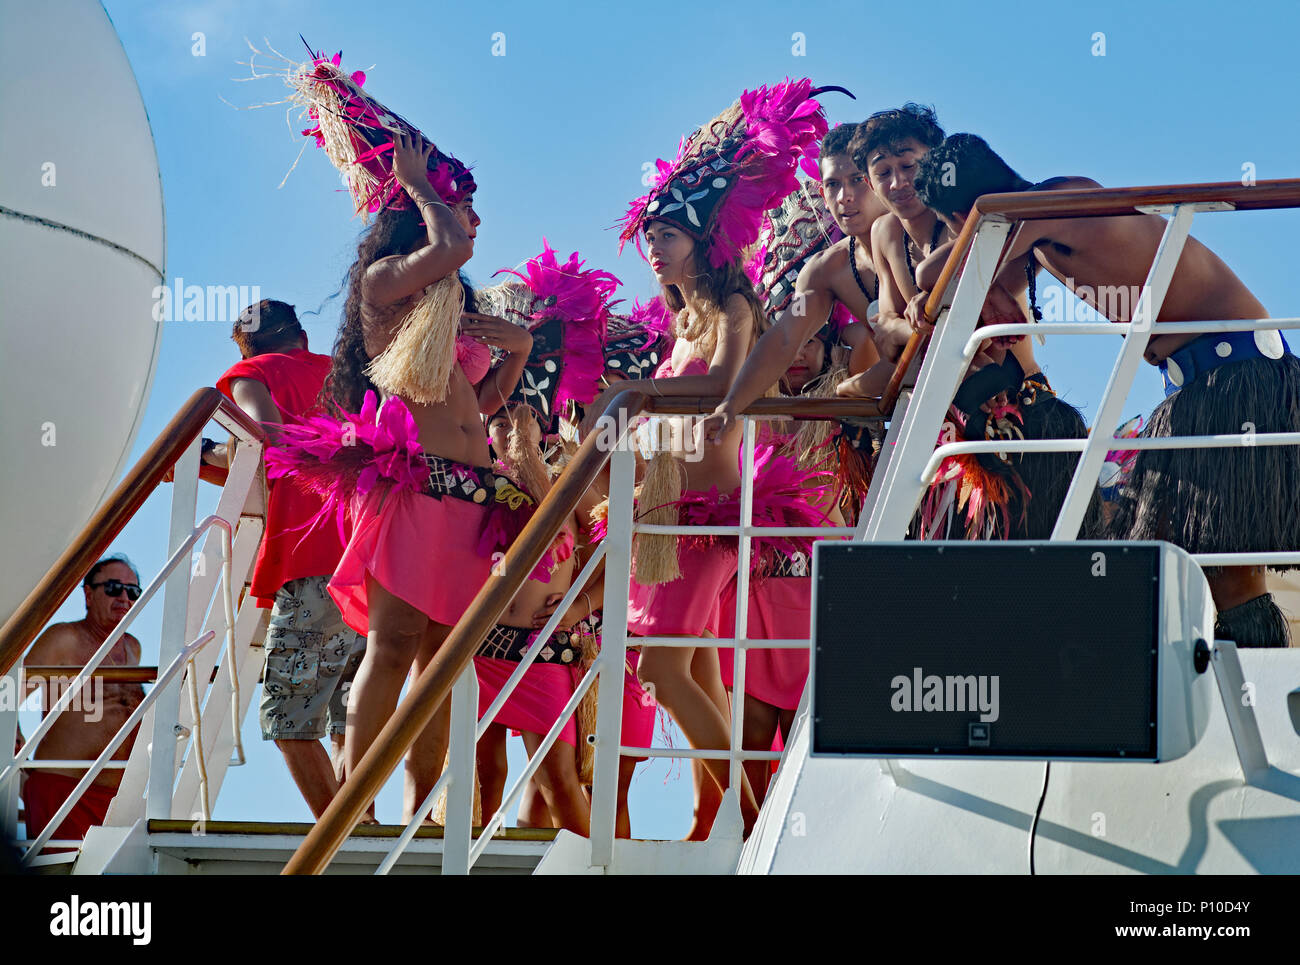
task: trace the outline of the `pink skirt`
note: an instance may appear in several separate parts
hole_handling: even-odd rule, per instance
[[[641,684],[637,675],[640,655],[639,651],[627,651],[627,664],[631,670],[625,672],[621,742],[624,746],[648,748],[652,745],[658,706],[654,698]],[[643,755],[627,758],[634,760],[647,760]]]
[[[434,623],[451,626],[460,618],[490,575],[491,560],[476,552],[488,510],[484,506],[449,496],[440,499],[407,490],[384,492],[373,490],[355,506],[353,533],[328,588],[348,626],[362,635],[369,632],[366,575],[370,574],[384,589],[423,612]]]
[[[628,631],[639,636],[701,636],[706,630],[718,636],[720,598],[727,584],[735,578],[737,556],[733,540],[731,544],[721,541],[706,545],[679,540],[678,557],[681,577],[671,582],[648,587],[631,580],[628,610]]]
[[[748,618],[749,639],[804,639],[810,635],[811,579],[807,577],[771,577],[751,585]],[[747,653],[745,672],[745,694],[786,711],[797,709],[810,671],[808,650],[774,649],[750,649]],[[735,632],[736,589],[734,581],[727,589],[721,603],[720,637],[733,637]],[[719,655],[724,685],[730,690],[734,684],[734,658],[732,648],[721,648]]]
[[[493,721],[517,731],[544,736],[552,727],[574,692],[576,668],[558,664],[534,663],[526,672]],[[479,688],[479,714],[481,718],[519,665],[516,661],[476,656],[474,662]],[[564,725],[559,738],[577,748],[576,711]]]

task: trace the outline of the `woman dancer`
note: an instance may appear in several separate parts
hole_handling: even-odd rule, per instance
[[[827,126],[808,79],[746,91],[738,102],[685,141],[674,165],[661,162],[654,192],[634,202],[624,220],[622,240],[644,239],[649,248],[648,258],[669,309],[677,313],[674,350],[646,386],[657,396],[724,396],[757,338],[763,310],[743,266],[742,251],[757,240],[763,211],[776,205],[797,185],[796,170],[801,157],[810,159]],[[716,636],[721,593],[734,575],[735,547],[733,541],[639,537],[629,608],[629,631],[636,636]],[[713,521],[738,512],[740,426],[718,446],[683,459],[684,450],[656,455],[641,490],[639,516],[648,522]],[[729,711],[715,648],[643,647],[638,674],[669,712],[694,748],[729,747]],[[738,790],[744,831],[751,829],[759,811],[751,788],[744,780]],[[725,760],[709,759],[703,765],[721,791],[729,786],[729,768]],[[618,389],[606,389],[588,413],[588,426],[601,415]]]
[[[470,314],[462,325],[465,288],[457,272],[471,257],[480,220],[473,208],[474,180],[462,163],[436,150],[417,130],[360,90],[361,74],[348,75],[322,56],[295,75],[296,96],[319,126],[311,132],[346,179],[360,212],[376,212],[375,222],[362,237],[348,277],[347,301],[322,399],[342,423],[318,422],[286,435],[286,447],[277,457],[281,471],[304,471],[312,455],[333,471],[333,505],[340,507],[350,485],[353,532],[329,588],[347,624],[367,636],[367,652],[350,692],[344,774],[351,774],[395,708],[407,671],[422,671],[489,574],[492,547],[482,544],[490,519],[533,502],[508,481],[493,472],[480,414],[497,410],[516,386],[533,340],[526,330],[499,319]],[[407,814],[429,792],[444,762],[448,708],[444,706],[407,756]],[[495,372],[489,368],[492,346],[505,355]],[[321,447],[318,439],[340,434],[334,445]]]
[[[596,396],[603,363],[602,346],[609,300],[619,281],[604,271],[584,270],[576,252],[562,265],[548,245],[514,280],[479,293],[480,301],[498,314],[528,327],[533,341],[523,380],[506,405],[489,419],[489,431],[502,471],[515,477],[539,501],[551,487],[550,467],[543,461],[543,444],[558,428],[558,415],[574,403],[587,404]],[[584,660],[584,640],[594,649],[594,642],[567,622],[557,627],[501,708],[479,747],[478,759],[485,819],[499,808],[506,779],[505,739],[507,727],[518,730],[531,757],[573,693],[576,672]],[[580,525],[576,515],[569,520],[553,553],[555,566],[542,568],[523,584],[475,656],[480,717],[487,711],[536,639],[535,616],[553,595],[565,593],[577,571],[573,548]],[[579,781],[577,720],[570,717],[536,773],[536,782],[549,814],[542,826],[562,827],[585,836],[589,831],[590,808]]]

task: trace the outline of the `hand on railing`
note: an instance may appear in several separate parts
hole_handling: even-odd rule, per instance
[[[926,315],[925,306],[929,296],[929,292],[918,292],[910,301],[905,311],[904,316],[914,332],[924,335],[928,335],[933,332],[934,326]]]
[[[713,412],[695,425],[695,445],[698,452],[702,444],[715,445],[720,444],[725,436],[735,425],[738,418],[728,405],[722,403]]]

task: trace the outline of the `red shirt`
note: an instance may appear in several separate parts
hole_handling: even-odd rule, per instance
[[[298,489],[290,480],[268,480],[269,490],[265,533],[254,568],[251,590],[261,607],[271,607],[276,593],[286,582],[299,578],[332,574],[344,550],[333,519],[309,531],[306,525],[322,508],[321,498]],[[252,379],[265,385],[280,411],[287,416],[301,416],[312,410],[331,365],[331,358],[302,349],[297,349],[286,353],[267,353],[239,361],[217,380],[216,388],[234,401],[230,382],[240,378]]]

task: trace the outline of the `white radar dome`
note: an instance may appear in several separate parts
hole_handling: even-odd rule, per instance
[[[0,287],[0,523],[5,551],[0,554],[0,621],[7,619],[78,533],[121,475],[135,438],[155,373],[162,323],[153,317],[154,289],[164,282],[163,199],[154,142],[139,89],[119,38],[103,7],[93,0],[0,0]]]

